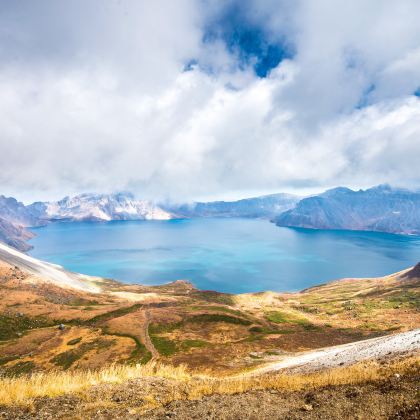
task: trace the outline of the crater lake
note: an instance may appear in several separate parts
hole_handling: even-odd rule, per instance
[[[420,260],[420,237],[373,232],[316,230],[281,228],[265,220],[238,218],[198,218],[164,221],[63,222],[53,222],[44,227],[31,229],[37,235],[30,242],[34,247],[30,254],[37,258],[61,265],[68,270],[133,283],[156,285],[180,279],[191,281],[197,288],[232,293],[255,292],[267,290],[280,291],[297,291],[323,282],[346,277],[373,277],[386,275],[407,268]]]

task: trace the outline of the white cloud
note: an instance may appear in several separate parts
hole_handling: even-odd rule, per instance
[[[301,2],[301,7],[295,17],[297,55],[294,59],[299,70],[295,82],[285,91],[280,94],[278,100],[284,106],[294,109],[301,115],[302,124],[309,123],[310,130],[321,121],[328,120],[338,114],[350,112],[363,100],[364,93],[374,87],[370,97],[365,98],[367,103],[390,97],[385,91],[393,91],[391,97],[412,93],[407,88],[407,75],[409,75],[411,86],[420,85],[420,71],[413,59],[408,63],[408,58],[420,46],[420,27],[415,16],[420,16],[420,3],[415,1],[404,1],[398,2],[378,0],[368,1],[358,0],[352,1],[320,0],[315,2],[307,1]],[[387,72],[392,74],[392,78],[385,76]],[[401,61],[407,61],[403,66]]]
[[[284,10],[271,1],[258,2],[258,17],[273,38],[287,33],[296,48],[296,56],[283,62],[265,79],[258,79],[250,69],[234,70],[233,58],[221,41],[203,45],[201,41],[208,11],[192,1],[168,2],[49,2],[23,2],[21,8],[2,8],[0,42],[0,154],[2,161],[0,184],[4,193],[44,197],[82,191],[109,191],[130,189],[142,196],[185,199],[221,194],[227,191],[249,191],[333,186],[339,184],[366,186],[382,182],[413,186],[420,182],[416,157],[420,155],[420,100],[410,94],[420,85],[419,56],[420,30],[414,18],[420,7],[416,1],[337,2],[322,0],[315,2],[300,2],[297,7]],[[196,57],[201,64],[186,72],[181,71],[187,61]],[[215,73],[203,72],[208,65]],[[19,21],[8,19],[19,14]],[[366,106],[357,110],[361,100]]]

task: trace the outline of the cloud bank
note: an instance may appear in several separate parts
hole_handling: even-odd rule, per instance
[[[420,8],[419,1],[337,1],[329,0],[288,2],[269,0],[215,2],[197,1],[86,1],[59,2],[48,0],[34,2],[28,1],[3,2],[0,8],[0,154],[2,161],[0,184],[4,193],[49,197],[84,191],[109,192],[119,190],[132,190],[140,196],[181,200],[233,192],[284,190],[337,185],[366,186],[384,182],[419,187],[418,157],[420,153],[420,27],[416,21]]]

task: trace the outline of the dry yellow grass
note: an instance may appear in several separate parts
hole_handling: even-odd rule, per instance
[[[157,377],[184,381],[190,379],[190,375],[183,366],[178,367],[159,365],[153,362],[146,365],[113,365],[97,371],[63,371],[44,373],[39,373],[28,376],[24,376],[0,379],[0,405],[23,404],[30,403],[35,397],[54,397],[62,394],[80,392],[92,386],[103,383],[121,383],[130,379],[146,377]]]
[[[203,396],[216,393],[227,394],[232,394],[244,392],[251,390],[273,389],[294,391],[309,388],[317,388],[329,385],[342,385],[362,383],[384,379],[396,373],[403,374],[416,371],[420,368],[420,358],[416,356],[384,366],[375,361],[371,361],[357,364],[352,366],[330,369],[325,371],[306,374],[289,375],[280,373],[265,374],[260,376],[254,376],[251,374],[233,378],[214,378],[210,380],[199,381],[191,390],[189,394],[190,399],[199,398]]]
[[[191,400],[214,394],[234,394],[254,390],[274,389],[296,391],[304,389],[313,389],[329,385],[352,385],[374,381],[382,380],[395,374],[402,374],[418,372],[420,367],[420,357],[416,356],[383,365],[374,361],[308,374],[289,375],[282,373],[265,374],[258,376],[248,372],[241,376],[229,377],[213,377],[205,375],[189,373],[184,366],[176,367],[163,365],[152,362],[146,365],[128,366],[114,365],[96,372],[90,371],[74,371],[50,373],[13,378],[0,378],[0,405],[30,405],[35,397],[53,397],[68,393],[80,393],[95,385],[106,383],[112,383],[121,384],[130,379],[147,378],[163,378],[170,379],[162,396],[162,390],[147,396],[141,409],[143,411],[167,404],[171,401],[185,399]],[[91,404],[107,405],[107,396],[99,393]]]

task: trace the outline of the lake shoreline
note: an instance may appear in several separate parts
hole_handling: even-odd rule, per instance
[[[31,256],[59,264],[72,271],[109,278],[114,278],[128,284],[159,285],[179,279],[188,280],[201,289],[232,293],[260,292],[265,290],[284,291],[296,291],[324,282],[346,277],[378,277],[390,272],[394,272],[416,263],[416,256],[420,251],[420,237],[375,232],[357,231],[320,230],[297,228],[282,228],[261,219],[237,218],[207,218],[203,219],[180,219],[165,221],[60,222],[32,229],[37,234],[29,243],[35,247],[29,252]]]

